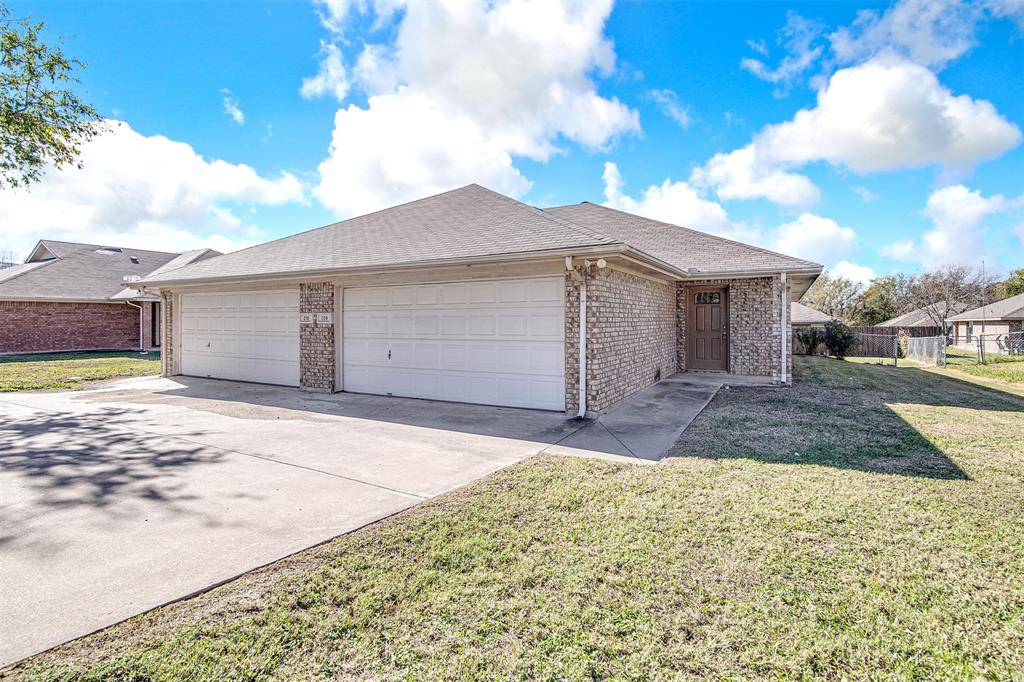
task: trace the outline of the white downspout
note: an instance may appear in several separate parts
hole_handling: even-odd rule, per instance
[[[585,278],[581,277],[579,281],[580,290],[579,297],[579,308],[578,317],[579,321],[578,366],[578,408],[577,417],[584,418],[587,409],[586,398],[586,349],[587,333],[586,328],[587,290]],[[573,273],[574,278],[579,277],[572,265],[572,256],[565,256],[566,269]]]
[[[131,301],[125,301],[130,305],[139,309],[139,352],[145,352],[144,341],[144,310],[142,304],[136,304]]]
[[[780,311],[781,315],[780,344],[781,351],[780,356],[780,373],[781,383],[785,385],[787,378],[787,344],[788,340],[787,327],[787,317],[789,305],[787,286],[787,272],[780,272],[781,286],[781,306]]]

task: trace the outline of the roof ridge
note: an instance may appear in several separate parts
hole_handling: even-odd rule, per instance
[[[550,208],[568,208],[584,204],[600,209],[644,220],[713,239],[779,257],[801,262],[813,266],[820,266],[821,264],[768,249],[706,232],[629,212],[589,201],[584,201],[577,204],[571,204]]]
[[[585,227],[561,217],[557,216],[537,207],[518,200],[475,183],[466,187],[476,187],[492,194],[504,201],[510,203],[526,208],[543,215],[545,219],[558,223],[585,236],[602,240],[609,244],[619,244],[624,242],[609,237],[589,228]]]
[[[237,254],[302,235],[306,235],[333,227],[339,226],[354,220],[371,216],[404,206],[413,204],[456,192],[473,186],[486,189],[475,183],[411,200],[366,213],[353,216],[316,227],[286,235],[225,254],[222,253],[214,258]]]
[[[152,253],[168,255],[181,255],[182,252],[170,251],[161,251],[149,249],[144,249],[127,246],[115,246],[108,244],[99,244],[50,239],[39,239],[37,243],[44,244],[62,244],[100,249],[120,249],[123,251],[130,251],[144,253]],[[58,259],[64,257],[55,254]]]

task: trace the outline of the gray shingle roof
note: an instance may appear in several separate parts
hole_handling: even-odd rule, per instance
[[[833,320],[834,318],[822,312],[804,305],[797,302],[791,302],[791,323],[794,325],[824,324]]]
[[[222,255],[220,252],[207,248],[182,253],[147,275],[149,277],[166,274],[171,271],[201,260],[212,257]],[[125,287],[117,293],[111,296],[110,300],[134,300],[138,299],[153,300],[160,300],[156,294],[140,294],[139,290],[131,287]]]
[[[180,281],[295,273],[418,263],[451,259],[502,255],[613,244],[613,240],[571,224],[560,218],[477,185],[465,187],[287,237],[200,262],[181,269],[168,276],[154,276],[147,281]]]
[[[1020,294],[985,306],[966,311],[949,318],[950,321],[1003,320],[1015,320],[1024,319],[1024,294]]]
[[[123,288],[122,277],[133,275],[141,277],[173,260],[180,254],[58,241],[44,240],[39,243],[53,256],[20,265],[0,271],[0,299],[99,300],[107,300]],[[133,256],[139,263],[132,261]]]
[[[877,325],[883,327],[895,327],[899,328],[916,327],[932,327],[937,326],[935,322],[925,309],[921,308],[882,322]],[[935,304],[934,310],[937,312],[944,311],[947,315],[950,311],[955,312],[963,310],[967,308],[967,304],[959,303],[948,304],[944,301]]]
[[[682,270],[697,268],[704,273],[751,272],[790,270],[820,271],[821,265],[685,228],[586,203],[540,210],[475,184],[203,261],[165,274],[154,275],[143,280],[151,284],[187,283],[194,281],[338,271],[347,269],[414,264],[604,246],[628,247]]]
[[[590,203],[585,202],[579,204],[550,208],[545,211],[608,236],[684,271],[695,268],[702,273],[793,270],[797,269],[820,270],[822,265],[709,234]]]

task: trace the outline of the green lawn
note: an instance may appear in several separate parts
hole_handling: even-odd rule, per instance
[[[8,356],[0,356],[0,392],[28,390],[48,390],[74,388],[90,382],[115,378],[159,374],[160,354],[152,351],[144,355],[137,352],[120,351],[116,352],[94,352]]]
[[[75,680],[256,679],[765,679],[1013,679],[1024,671],[1024,399],[932,372],[802,357],[796,358],[797,386],[788,389],[736,388],[722,390],[660,465],[638,466],[571,458],[537,457],[396,516],[243,577],[198,597],[163,608],[31,659],[9,674],[14,677]]]
[[[1019,356],[1003,356],[993,353],[986,354],[986,364],[977,364],[977,353],[957,348],[948,348],[947,353],[947,369],[966,373],[976,377],[988,378],[1015,384],[1024,384],[1024,359]]]

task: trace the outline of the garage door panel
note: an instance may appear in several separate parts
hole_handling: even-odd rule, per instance
[[[561,278],[546,278],[345,289],[343,313],[343,361],[344,389],[350,391],[559,410],[564,409],[564,315]]]
[[[182,374],[286,385],[298,385],[299,326],[298,321],[298,290],[290,289],[264,292],[238,292],[195,294],[183,294],[181,301],[181,343],[182,349],[180,370]]]

